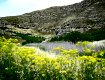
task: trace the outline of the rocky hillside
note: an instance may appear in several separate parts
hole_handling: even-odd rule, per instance
[[[83,0],[82,2],[71,5],[65,6],[56,7],[58,6],[48,8],[43,10],[40,10],[29,13],[23,14],[24,15],[14,16],[4,17],[0,18],[0,28],[6,27],[10,27],[12,25],[14,27],[24,29],[31,29],[37,31],[41,33],[48,33],[59,34],[66,33],[70,31],[78,31],[83,32],[88,30],[92,28],[97,28],[104,27],[105,23],[105,1],[103,0]]]

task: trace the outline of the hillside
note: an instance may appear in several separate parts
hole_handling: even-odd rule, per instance
[[[33,33],[37,32],[39,33],[54,34],[61,34],[66,33],[71,31],[75,31],[84,32],[92,28],[97,28],[104,27],[105,23],[105,1],[103,0],[83,0],[82,2],[71,5],[63,6],[59,6],[51,7],[46,9],[30,12],[32,13],[26,13],[22,15],[17,16],[13,16],[5,17],[0,18],[0,28],[4,27],[11,28],[11,25],[13,29],[11,30],[14,30],[14,28],[24,30],[24,29],[28,30],[31,29],[31,31],[34,31],[29,33]]]

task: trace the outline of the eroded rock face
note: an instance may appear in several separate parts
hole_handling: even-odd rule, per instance
[[[71,5],[65,6],[56,7],[58,6],[48,8],[43,10],[36,11],[29,13],[24,14],[19,16],[15,16],[7,17],[0,18],[0,25],[4,26],[7,25],[12,25],[16,27],[23,28],[27,28],[25,29],[31,28],[37,31],[45,33],[65,33],[71,31],[78,31],[83,32],[89,29],[93,28],[97,28],[104,27],[105,23],[105,0],[83,0],[82,2]]]

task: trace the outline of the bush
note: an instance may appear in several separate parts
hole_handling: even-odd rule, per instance
[[[36,42],[38,43],[44,41],[46,39],[43,37],[33,36],[31,35],[19,33],[13,32],[17,35],[16,36],[20,37],[24,40],[26,41],[22,43],[23,45],[27,43],[31,43]]]
[[[91,52],[92,55],[88,55],[86,56],[85,54],[81,56],[82,55],[79,55],[77,50],[68,50],[68,51],[62,48],[57,48],[54,50],[59,50],[60,54],[55,57],[51,57],[50,54],[50,53],[42,51],[36,48],[32,48],[24,47],[17,43],[15,42],[18,40],[10,39],[8,40],[4,38],[0,38],[0,80],[36,80],[104,80],[105,78],[105,62],[104,53],[105,51],[93,52],[93,53]],[[84,53],[86,52],[85,50]]]
[[[105,39],[105,34],[104,36],[105,30],[105,28],[101,28],[99,29],[92,29],[84,33],[82,33],[75,31],[64,34],[61,34],[63,35],[53,37],[50,41],[71,41],[75,43],[79,41],[96,41]]]

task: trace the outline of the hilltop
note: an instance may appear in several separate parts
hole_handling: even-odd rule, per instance
[[[71,31],[75,31],[84,32],[90,29],[97,28],[95,29],[99,28],[104,27],[105,23],[105,1],[103,0],[84,0],[79,3],[76,3],[72,5],[63,6],[59,6],[51,7],[46,9],[30,12],[32,13],[26,13],[22,15],[16,16],[1,17],[0,20],[0,26],[1,28],[4,27],[10,28],[12,25],[13,30],[17,31],[16,30],[18,29],[19,31],[19,29],[24,32],[24,28],[26,30],[31,30],[30,34],[31,33],[37,33],[52,34],[61,34],[66,33]],[[14,29],[15,28],[17,29]]]

